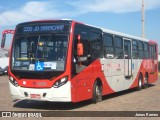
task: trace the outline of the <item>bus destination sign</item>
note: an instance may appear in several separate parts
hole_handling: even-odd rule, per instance
[[[69,30],[69,25],[59,24],[48,24],[44,25],[45,24],[41,25],[32,25],[22,26],[18,27],[17,32],[18,33],[35,33],[38,32],[36,33],[43,32],[68,32]]]

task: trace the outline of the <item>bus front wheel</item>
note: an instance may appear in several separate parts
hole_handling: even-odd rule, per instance
[[[94,84],[93,90],[92,101],[94,103],[101,102],[102,100],[102,86],[97,80]]]

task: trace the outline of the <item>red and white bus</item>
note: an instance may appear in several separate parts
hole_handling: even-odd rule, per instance
[[[37,100],[59,102],[77,102],[90,99],[95,103],[102,100],[102,96],[113,93],[133,88],[147,88],[149,83],[155,82],[158,78],[158,46],[156,42],[151,40],[145,39],[109,30],[93,26],[70,20],[46,20],[42,21],[35,21],[23,23],[17,25],[15,31],[3,31],[1,47],[4,49],[6,34],[10,33],[14,34],[12,45],[10,50],[9,75],[9,85],[11,94],[14,99],[21,99]]]

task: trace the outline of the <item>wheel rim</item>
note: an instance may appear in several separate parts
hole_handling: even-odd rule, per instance
[[[148,81],[148,77],[146,76],[145,75],[144,84],[147,85]]]
[[[102,86],[101,85],[97,83],[97,80],[95,84],[94,83],[94,88],[93,93],[92,102],[97,103],[97,102],[101,102],[102,100]]]
[[[102,94],[100,94],[100,90],[99,86],[96,86],[96,98],[100,98],[98,97]]]

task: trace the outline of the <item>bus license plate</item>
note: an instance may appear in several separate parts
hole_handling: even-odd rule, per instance
[[[41,95],[39,94],[30,94],[30,98],[35,98],[40,99],[41,97]]]

